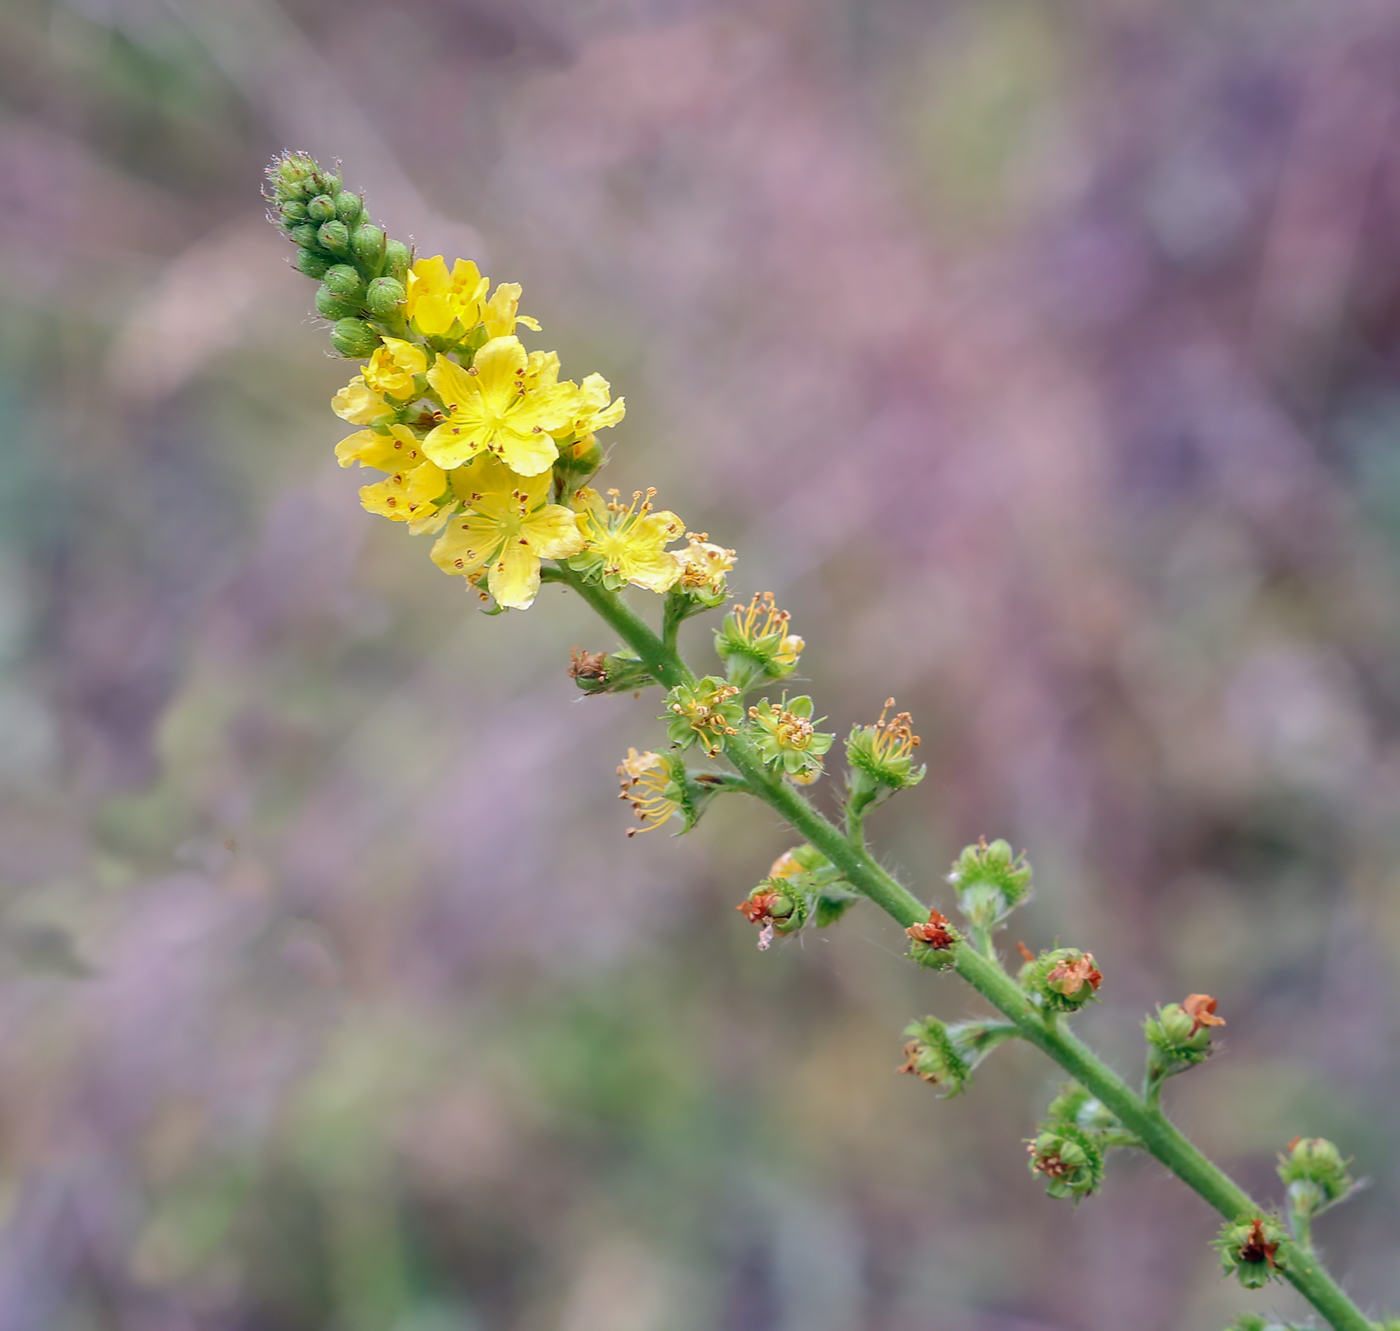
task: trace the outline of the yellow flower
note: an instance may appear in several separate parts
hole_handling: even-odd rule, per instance
[[[628,829],[628,838],[661,825],[680,810],[668,764],[661,754],[649,751],[640,754],[633,748],[629,748],[628,755],[617,770],[621,783],[620,799],[628,801],[643,827]]]
[[[443,401],[449,418],[428,434],[423,444],[430,458],[446,469],[457,467],[483,450],[499,457],[522,478],[545,473],[559,454],[550,432],[567,426],[576,411],[578,389],[572,382],[531,385],[527,381],[528,356],[517,338],[508,335],[489,340],[477,353],[469,370],[440,355],[428,373],[428,379]]]
[[[489,284],[471,260],[457,259],[450,274],[442,255],[417,261],[407,276],[405,314],[425,336],[439,336],[446,333],[459,318],[465,330],[480,322],[481,304]]]
[[[369,425],[384,415],[392,413],[393,408],[385,402],[382,396],[368,386],[363,374],[357,374],[332,400],[332,407],[336,414],[348,422],[361,425]]]
[[[452,519],[432,550],[433,559],[445,572],[462,574],[475,584],[485,570],[489,592],[503,608],[526,609],[533,602],[540,584],[540,563],[543,558],[560,559],[576,553],[584,546],[570,509],[546,502],[550,483],[548,473],[526,480],[492,457],[481,457],[453,476],[453,488],[466,504],[467,512]]]
[[[676,553],[664,550],[664,546],[684,532],[684,524],[676,514],[667,510],[653,511],[651,502],[656,490],[634,493],[630,506],[622,506],[616,489],[609,491],[609,502],[604,506],[594,490],[579,491],[590,505],[577,515],[578,528],[587,542],[587,548],[570,562],[572,568],[599,576],[604,585],[616,588],[628,583],[662,594],[679,580],[683,568]]]
[[[450,273],[441,255],[415,262],[406,284],[406,315],[424,336],[443,336],[459,321],[463,334],[484,321],[490,338],[513,334],[518,322],[538,332],[539,324],[532,318],[517,315],[521,287],[516,283],[501,284],[488,302],[485,295],[490,284],[471,260],[457,259]]]
[[[610,384],[600,374],[594,373],[585,377],[579,387],[580,410],[573,419],[573,434],[580,439],[601,429],[610,427],[622,420],[625,414],[625,399],[610,400]]]
[[[719,598],[725,593],[727,572],[733,568],[737,557],[735,551],[708,542],[707,533],[686,532],[688,547],[675,555],[682,565],[680,584],[685,590]]]
[[[421,348],[401,339],[383,337],[381,346],[374,352],[362,373],[362,378],[369,391],[403,401],[414,396],[414,376],[427,370],[427,356]]]

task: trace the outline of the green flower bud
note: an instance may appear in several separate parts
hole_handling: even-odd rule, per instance
[[[385,276],[392,277],[401,282],[405,280],[412,258],[410,248],[401,242],[392,239],[386,241],[383,257],[383,272]]]
[[[352,300],[347,300],[337,295],[328,284],[324,283],[318,288],[315,298],[315,305],[318,313],[323,317],[332,321],[351,320],[359,311],[358,303]]]
[[[1219,1236],[1212,1244],[1219,1251],[1223,1268],[1227,1274],[1233,1272],[1246,1288],[1257,1289],[1281,1277],[1277,1253],[1285,1238],[1285,1230],[1274,1216],[1261,1215],[1241,1217],[1224,1225]]]
[[[332,220],[336,217],[336,206],[333,199],[325,195],[318,195],[310,200],[306,207],[306,215],[314,222],[319,224]]]
[[[350,264],[339,263],[328,269],[325,275],[325,284],[333,294],[346,300],[357,301],[364,293],[364,284],[356,268]]]
[[[380,344],[380,338],[370,325],[359,319],[346,317],[339,320],[331,331],[331,342],[336,351],[343,357],[354,359],[368,358]]]
[[[1051,1012],[1075,1012],[1095,998],[1103,977],[1095,966],[1092,954],[1073,948],[1060,948],[1042,953],[1022,967],[1018,981],[1044,1009]]]
[[[279,201],[294,198],[300,199],[306,197],[307,187],[315,175],[317,168],[314,160],[304,153],[284,153],[274,160],[267,172],[269,182],[272,186],[275,198]]]
[[[1023,855],[1018,857],[1005,840],[998,839],[989,844],[983,839],[976,844],[965,847],[946,879],[956,889],[959,909],[973,926],[983,931],[1000,927],[1012,911],[1031,896],[1032,868]]]
[[[369,285],[365,299],[366,308],[376,317],[385,319],[390,318],[401,312],[406,300],[406,293],[403,285],[394,278],[375,278]]]
[[[1279,1158],[1278,1175],[1287,1186],[1290,1203],[1294,1210],[1311,1216],[1344,1197],[1354,1189],[1355,1183],[1337,1147],[1329,1141],[1319,1138],[1297,1138]]]
[[[1270,1323],[1265,1317],[1252,1313],[1240,1313],[1226,1331],[1286,1331],[1286,1328]]]
[[[348,191],[343,191],[335,196],[334,203],[336,216],[349,227],[353,230],[359,222],[364,211],[364,202],[362,197]]]
[[[335,262],[333,257],[314,249],[304,248],[298,250],[292,265],[300,272],[313,279],[322,278]]]
[[[1037,1136],[1026,1143],[1031,1156],[1029,1164],[1030,1171],[1045,1178],[1047,1195],[1056,1198],[1073,1197],[1077,1200],[1094,1192],[1101,1184],[1104,1174],[1104,1162],[1101,1149],[1091,1134],[1071,1123],[1058,1122],[1042,1124]]]
[[[382,229],[369,223],[362,223],[353,227],[352,238],[353,251],[358,261],[368,270],[378,272],[383,263],[388,239]]]
[[[280,205],[280,216],[284,226],[307,220],[308,215],[305,204],[298,200],[290,199]]]
[[[1096,1133],[1121,1130],[1121,1125],[1114,1114],[1077,1081],[1067,1084],[1048,1106],[1047,1113],[1051,1121],[1071,1123],[1087,1132]]]
[[[308,222],[294,226],[288,229],[287,234],[292,241],[303,249],[316,249],[319,244],[319,228],[313,223]]]
[[[319,243],[325,248],[336,254],[347,254],[350,247],[350,238],[349,231],[343,223],[337,220],[323,222],[317,233]]]

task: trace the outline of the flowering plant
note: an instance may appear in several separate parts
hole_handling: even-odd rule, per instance
[[[654,504],[655,492],[601,495],[589,484],[605,462],[596,434],[621,422],[626,408],[599,374],[564,380],[556,352],[526,349],[516,330],[540,331],[538,321],[519,313],[520,286],[490,283],[470,259],[419,258],[367,219],[363,199],[305,154],[287,153],[268,170],[273,221],[297,247],[296,268],[321,283],[314,300],[339,355],[366,363],[331,403],[338,416],[361,428],[337,445],[338,460],[386,473],[360,490],[364,509],[434,539],[430,559],[476,592],[493,613],[530,608],[546,580],[574,589],[623,641],[613,653],[575,651],[569,673],[587,694],[665,689],[666,752],[630,750],[617,772],[643,832],[677,817],[688,832],[718,793],[745,793],[775,809],[801,838],[736,907],[767,949],[780,937],[833,925],[862,897],[884,910],[904,929],[910,959],[927,968],[957,973],[1000,1015],[950,1025],[930,1015],[907,1026],[902,1071],[955,1095],[968,1089],[976,1068],[998,1045],[1017,1038],[1038,1047],[1072,1077],[1027,1142],[1030,1168],[1052,1196],[1080,1201],[1099,1189],[1110,1149],[1138,1149],[1155,1157],[1224,1216],[1216,1243],[1224,1268],[1249,1289],[1287,1279],[1337,1331],[1367,1331],[1374,1326],[1323,1268],[1312,1246],[1311,1220],[1356,1189],[1337,1147],[1318,1138],[1293,1142],[1281,1158],[1289,1225],[1245,1193],[1175,1127],[1161,1106],[1164,1084],[1211,1056],[1213,1031],[1225,1023],[1212,996],[1197,993],[1145,1020],[1146,1070],[1142,1093],[1133,1090],[1070,1031],[1069,1019],[1097,998],[1105,977],[1092,954],[1070,945],[1022,952],[1016,976],[1004,967],[993,936],[1031,893],[1032,866],[1002,839],[966,847],[946,878],[967,933],[889,874],[868,849],[863,821],[870,808],[921,781],[911,717],[905,712],[854,727],[845,743],[846,783],[838,822],[824,816],[802,792],[821,777],[834,742],[809,695],[747,697],[792,675],[806,644],[768,591],[733,607],[713,637],[723,674],[696,674],[677,649],[684,621],[724,604],[737,555]],[[662,598],[654,627],[622,595],[629,586]],[[1247,1313],[1237,1327],[1267,1325]],[[690,765],[694,753],[719,767]]]

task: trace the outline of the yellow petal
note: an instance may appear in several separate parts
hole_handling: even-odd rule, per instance
[[[368,425],[389,410],[380,396],[369,389],[362,374],[356,375],[332,400],[332,409],[343,419],[353,424]]]
[[[413,375],[424,373],[427,368],[427,356],[423,349],[406,340],[386,336],[382,338],[383,347],[387,350],[395,365]]]
[[[541,429],[538,433],[527,433],[504,427],[497,434],[497,447],[504,462],[519,475],[527,478],[541,475],[549,470],[558,456],[558,448],[553,438]]]
[[[531,605],[537,594],[540,584],[540,559],[527,540],[506,541],[498,557],[491,563],[488,575],[488,589],[499,605],[509,608],[526,609]]]
[[[572,511],[560,505],[548,504],[530,514],[521,524],[521,531],[537,554],[543,557],[557,559],[578,553],[584,548],[585,542],[577,527]]]
[[[473,360],[477,387],[483,400],[491,410],[502,414],[515,404],[520,395],[521,382],[527,368],[528,359],[522,344],[513,336],[497,336],[486,342],[477,352]]]
[[[499,545],[502,533],[497,524],[478,515],[469,515],[452,520],[431,551],[431,557],[438,566],[450,574],[470,575],[490,559]]]
[[[398,465],[398,452],[393,438],[367,429],[357,432],[341,441],[334,450],[341,467],[348,467],[357,461],[362,466],[371,466],[384,470],[394,470]]]

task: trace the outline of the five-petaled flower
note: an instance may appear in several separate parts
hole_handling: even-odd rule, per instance
[[[468,370],[445,356],[438,357],[426,377],[445,405],[446,419],[425,437],[424,448],[430,458],[445,469],[456,468],[483,451],[494,454],[522,478],[546,473],[558,456],[558,447],[550,432],[567,430],[577,409],[578,389],[571,381],[531,387],[526,381],[528,355],[516,336],[501,336],[488,341],[477,352]]]
[[[578,552],[583,543],[570,509],[547,502],[549,475],[525,479],[492,458],[484,457],[453,473],[453,487],[467,511],[451,519],[432,551],[433,560],[447,573],[461,574],[477,584],[484,570],[489,593],[501,607],[525,609],[533,602],[540,586],[540,563],[543,558],[559,559]]]

